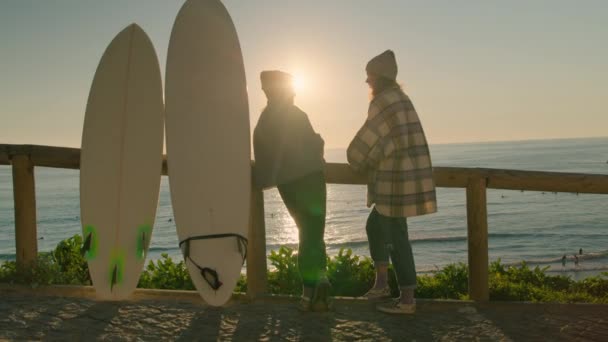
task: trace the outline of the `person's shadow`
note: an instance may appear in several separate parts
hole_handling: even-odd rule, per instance
[[[189,325],[178,337],[178,341],[199,341],[222,340],[246,341],[259,340],[304,340],[325,341],[331,339],[331,329],[334,325],[333,312],[321,313],[299,312],[295,303],[282,303],[278,304],[266,303],[237,303],[221,308],[201,307],[201,311],[194,316]]]
[[[177,341],[215,341],[220,340],[220,336],[222,335],[222,321],[226,319],[224,310],[220,308],[201,306],[201,309],[194,316],[187,327],[179,335],[175,337]]]
[[[45,332],[44,340],[92,340],[97,339],[108,333],[108,327],[112,324],[112,320],[117,316],[122,303],[118,302],[94,302],[84,309],[79,309],[73,313],[66,313],[64,308],[58,311],[54,314],[59,315],[59,311],[64,311],[63,315],[72,318],[64,318],[59,325],[52,327]]]
[[[315,341],[326,341],[331,340],[331,331],[335,324],[335,319],[336,311],[324,312],[302,312],[298,310],[296,301],[292,303],[270,304],[248,304],[247,310],[242,311],[238,326],[234,332],[233,339],[237,341],[258,340],[292,340]]]

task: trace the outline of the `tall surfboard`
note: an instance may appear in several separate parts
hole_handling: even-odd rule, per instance
[[[250,198],[250,133],[248,103],[244,65],[236,30],[226,8],[217,0],[189,0],[181,7],[174,24],[170,39],[167,59],[165,91],[167,150],[169,181],[176,226],[182,252],[194,285],[207,303],[219,307],[229,300],[240,274],[246,253]]]
[[[137,285],[147,252],[157,209],[162,165],[164,114],[161,74],[157,57],[150,39],[138,25],[132,24],[119,33],[107,47],[98,65],[90,91],[85,116],[81,149],[80,174],[80,198],[83,239],[83,252],[87,260],[92,281],[99,299],[116,300],[128,298]]]

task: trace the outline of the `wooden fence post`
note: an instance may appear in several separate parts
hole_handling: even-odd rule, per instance
[[[14,205],[15,220],[16,258],[17,263],[21,267],[26,267],[36,260],[37,256],[37,239],[36,216],[35,182],[34,173],[34,166],[28,155],[16,155],[11,158],[13,181]]]
[[[249,298],[254,299],[262,294],[267,293],[267,274],[266,241],[264,215],[264,200],[262,190],[252,184],[251,197],[251,202],[250,223],[248,233],[247,273],[247,294]]]
[[[488,235],[487,212],[486,187],[486,178],[476,177],[469,178],[469,180],[466,192],[467,204],[468,238],[468,255],[469,277],[469,294],[471,299],[477,301],[489,301],[488,254]]]

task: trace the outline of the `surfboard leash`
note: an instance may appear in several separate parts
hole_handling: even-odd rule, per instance
[[[247,256],[247,238],[239,234],[231,233],[225,233],[223,234],[216,234],[196,236],[190,237],[180,242],[179,244],[180,250],[183,244],[185,244],[185,248],[183,250],[183,255],[185,260],[190,260],[199,270],[203,278],[213,290],[217,291],[223,284],[219,279],[219,276],[216,270],[198,265],[189,255],[190,245],[190,241],[221,238],[231,237],[235,237],[237,241],[237,247],[242,259],[242,265],[245,261]]]

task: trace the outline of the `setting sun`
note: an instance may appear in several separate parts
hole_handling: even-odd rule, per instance
[[[302,91],[305,87],[306,83],[304,78],[299,74],[295,74],[294,76],[293,83],[295,91],[298,92]]]
[[[198,339],[263,340],[267,339],[320,340],[344,339],[373,340],[537,340],[608,340],[608,85],[608,0],[464,1],[271,1],[224,0],[0,1],[0,311],[0,341],[79,336],[89,339]]]

